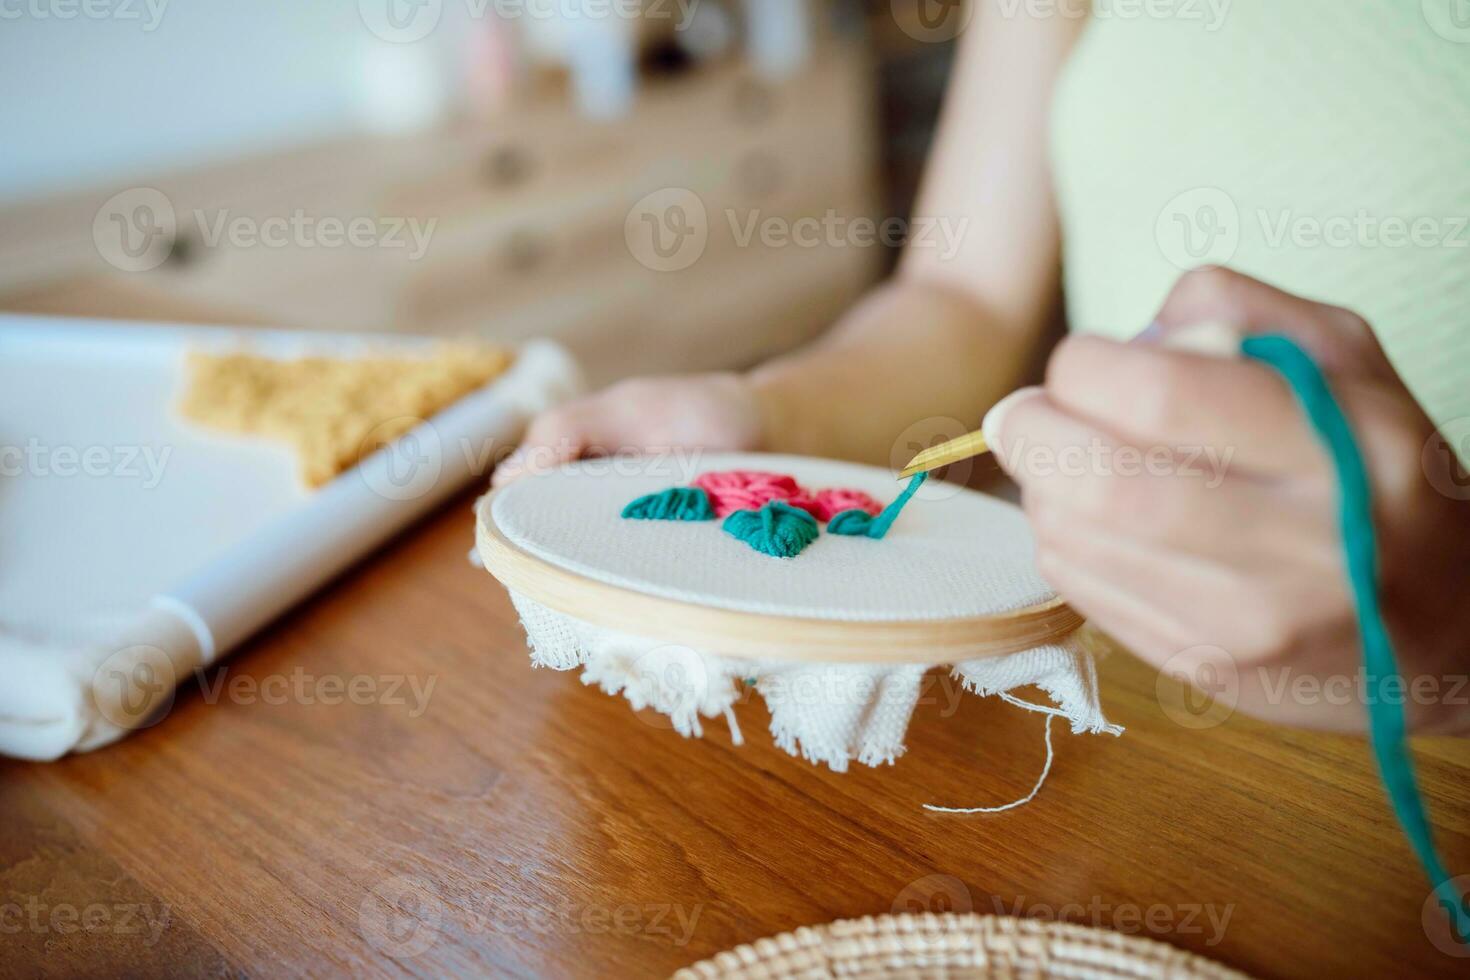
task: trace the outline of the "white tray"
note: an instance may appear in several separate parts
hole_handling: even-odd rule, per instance
[[[115,626],[161,608],[189,627],[203,664],[213,660],[396,531],[481,475],[491,448],[516,439],[527,418],[576,390],[576,370],[560,347],[543,342],[526,346],[507,375],[450,407],[405,438],[404,449],[381,451],[315,493],[300,486],[292,452],[262,441],[218,437],[181,422],[172,409],[180,393],[182,356],[191,348],[248,349],[281,357],[316,352],[345,355],[368,349],[422,349],[430,339],[164,326],[0,315],[0,752],[44,758],[110,741],[121,733],[89,716],[103,692],[88,689],[98,661],[116,653]]]

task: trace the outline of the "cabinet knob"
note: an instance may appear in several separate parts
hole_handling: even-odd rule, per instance
[[[744,79],[735,87],[734,114],[737,121],[745,125],[758,126],[767,123],[775,113],[776,105],[776,95],[769,86],[755,79]]]
[[[510,188],[524,183],[532,176],[533,164],[530,154],[519,146],[502,146],[493,150],[486,156],[483,166],[483,173],[487,183],[496,188]]]
[[[177,269],[186,267],[196,264],[202,256],[203,251],[200,242],[192,235],[182,229],[176,231],[171,240],[165,244],[168,249],[168,253],[164,263],[165,268]]]
[[[546,240],[535,232],[522,229],[512,233],[506,242],[503,251],[503,262],[511,271],[523,273],[533,271],[545,263],[550,253],[550,247]]]
[[[765,199],[778,192],[784,181],[783,167],[776,153],[766,150],[754,150],[742,156],[736,164],[734,175],[737,191],[743,196],[759,199]]]

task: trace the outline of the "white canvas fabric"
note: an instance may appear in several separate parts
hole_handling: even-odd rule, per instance
[[[978,493],[942,484],[912,501],[886,539],[879,541],[826,534],[796,558],[782,560],[759,553],[721,530],[718,522],[631,521],[619,517],[622,506],[641,495],[688,483],[701,472],[748,468],[793,474],[806,488],[854,487],[887,502],[901,489],[889,473],[872,467],[791,457],[709,454],[685,467],[654,466],[651,473],[618,471],[632,463],[592,462],[519,481],[492,497],[488,515],[507,539],[538,557],[608,584],[705,605],[755,612],[854,621],[944,619],[1005,612],[1048,600],[1055,595],[1034,570],[1032,539],[1018,508]],[[921,665],[816,664],[727,658],[677,644],[597,627],[512,592],[536,665],[561,670],[583,669],[582,682],[627,698],[634,708],[659,710],[687,738],[703,734],[702,719],[726,718],[737,743],[741,737],[733,708],[750,682],[768,704],[773,740],[785,751],[842,772],[853,760],[866,765],[892,764],[903,752],[905,733],[928,667]],[[1004,696],[1030,685],[1043,690],[1074,733],[1120,733],[1101,712],[1093,655],[1076,638],[1001,657],[945,665],[968,692]]]

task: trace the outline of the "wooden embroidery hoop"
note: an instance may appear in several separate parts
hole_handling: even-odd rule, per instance
[[[554,564],[515,545],[495,525],[491,507],[494,494],[486,494],[476,505],[476,545],[486,569],[510,590],[548,608],[589,625],[667,643],[688,646],[721,656],[796,662],[914,664],[951,663],[1010,654],[1061,641],[1082,626],[1084,620],[1059,597],[1002,614],[937,620],[887,621],[848,621],[780,616],[718,608],[639,592],[596,580]]]

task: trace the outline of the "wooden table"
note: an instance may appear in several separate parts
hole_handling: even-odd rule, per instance
[[[960,817],[922,811],[920,803],[981,804],[1022,796],[1041,766],[1041,720],[994,700],[959,695],[935,677],[912,724],[909,753],[892,768],[832,774],[773,748],[758,697],[738,709],[748,744],[734,748],[722,723],[709,723],[704,740],[687,740],[567,674],[531,669],[512,608],[497,583],[465,561],[473,526],[468,495],[327,590],[179,696],[163,721],[113,747],[48,765],[0,762],[0,973],[19,976],[218,974],[588,976],[658,976],[746,940],[832,919],[923,908],[1054,916],[1153,936],[1262,976],[1464,975],[1465,964],[1434,949],[1420,924],[1427,890],[1387,809],[1362,741],[1272,729],[1237,716],[1198,732],[1172,722],[1159,705],[1154,672],[1119,654],[1102,665],[1104,703],[1124,737],[1057,735],[1057,765],[1032,804],[1000,815]],[[1419,767],[1450,866],[1470,868],[1470,743],[1436,740],[1419,745]]]

